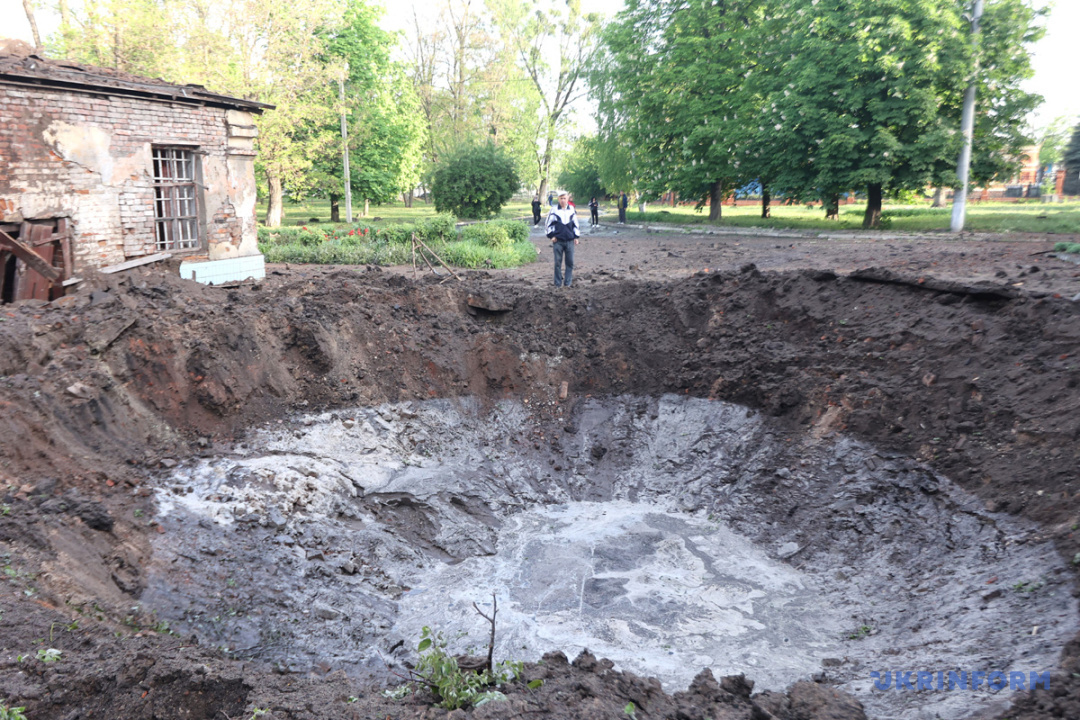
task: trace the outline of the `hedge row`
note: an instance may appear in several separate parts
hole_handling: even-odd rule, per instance
[[[413,223],[397,224],[379,227],[361,223],[350,225],[315,225],[295,227],[258,228],[258,239],[260,246],[287,245],[317,246],[324,243],[335,241],[347,245],[356,245],[375,242],[403,245],[408,245],[413,234],[427,243],[451,241],[455,236],[455,219],[449,214],[441,214]]]
[[[259,247],[267,262],[303,264],[357,264],[398,265],[411,263],[412,254],[409,242],[414,233],[441,256],[449,265],[467,268],[502,268],[518,266],[536,260],[537,251],[529,239],[529,228],[523,221],[499,220],[465,226],[460,233],[456,233],[453,216],[443,214],[414,223],[399,224],[380,228],[365,225],[343,226],[312,226],[293,228],[259,228]]]

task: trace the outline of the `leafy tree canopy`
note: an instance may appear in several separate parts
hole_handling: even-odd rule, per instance
[[[1030,0],[988,0],[978,48],[972,44],[963,2],[943,3],[936,0],[737,0],[719,3],[629,0],[626,9],[603,33],[603,50],[590,81],[599,100],[599,124],[602,140],[628,150],[635,185],[655,194],[672,188],[685,197],[709,197],[715,218],[718,202],[734,187],[756,179],[789,196],[827,198],[852,189],[866,190],[870,200],[865,224],[877,225],[882,194],[955,182],[954,170],[961,143],[959,131],[963,94],[978,60],[981,64],[973,178],[977,183],[1008,172],[1026,140],[1022,119],[1038,99],[1019,90],[1018,83],[1032,72],[1026,46],[1039,37]]]
[[[601,198],[607,194],[601,182],[600,171],[597,161],[597,143],[595,138],[583,137],[576,142],[568,157],[565,161],[564,169],[558,174],[558,185],[568,191],[579,204],[583,204],[593,197]]]

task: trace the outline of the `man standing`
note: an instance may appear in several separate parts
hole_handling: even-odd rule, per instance
[[[538,225],[541,218],[541,203],[539,195],[535,195],[531,205],[533,214],[533,222],[534,226]]]
[[[628,204],[628,199],[625,191],[620,194],[618,203],[619,224],[626,224],[626,211]]]
[[[574,262],[574,248],[579,243],[580,231],[575,209],[568,204],[568,195],[566,191],[558,191],[558,206],[551,209],[546,222],[546,236],[551,239],[554,258],[554,286],[571,287]],[[565,278],[563,272],[564,260],[565,262]]]

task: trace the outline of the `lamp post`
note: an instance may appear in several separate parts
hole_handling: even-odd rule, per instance
[[[959,186],[955,194],[951,223],[951,231],[958,233],[964,229],[973,139],[976,86],[979,68],[978,47],[980,27],[979,23],[983,13],[984,0],[975,0],[971,23],[972,42],[975,49],[974,70],[969,84],[965,91],[961,128],[964,140],[957,171]]]
[[[341,132],[343,148],[343,164],[344,190],[347,221],[350,225],[353,221],[350,171],[349,162],[348,133],[346,114],[344,83],[348,70],[348,65],[346,61],[339,83],[339,88],[341,107]]]

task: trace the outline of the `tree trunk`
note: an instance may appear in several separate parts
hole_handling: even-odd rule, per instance
[[[944,201],[944,188],[939,186],[935,188],[932,205],[933,208],[941,208],[945,206]]]
[[[716,181],[711,185],[709,203],[710,201],[709,218],[710,221],[720,220],[722,216],[723,186],[722,181]]]
[[[269,196],[265,224],[269,227],[280,227],[282,218],[283,188],[281,178],[267,171],[267,178],[269,189]]]
[[[881,183],[868,184],[868,199],[862,227],[865,229],[875,229],[880,227],[882,204],[883,187]]]
[[[839,220],[839,213],[840,197],[838,193],[833,193],[825,197],[824,203],[826,220]]]
[[[332,223],[340,223],[339,195],[332,193],[329,194],[330,208],[330,219]]]
[[[412,190],[403,193],[403,201],[406,208],[412,208],[414,199]]]
[[[549,183],[550,166],[553,153],[553,138],[550,132],[546,141],[544,153],[541,159],[540,166],[541,176],[540,191],[539,191],[542,201],[545,199]]]
[[[34,49],[36,53],[40,53],[42,49],[42,44],[34,13],[32,0],[23,0],[23,5],[26,16],[31,29],[34,41]]]
[[[369,199],[364,197],[364,201],[363,212],[362,217],[369,217]]]
[[[767,188],[763,185],[762,190],[762,203],[761,218],[766,219],[771,217],[771,207],[770,209],[771,195]]]

